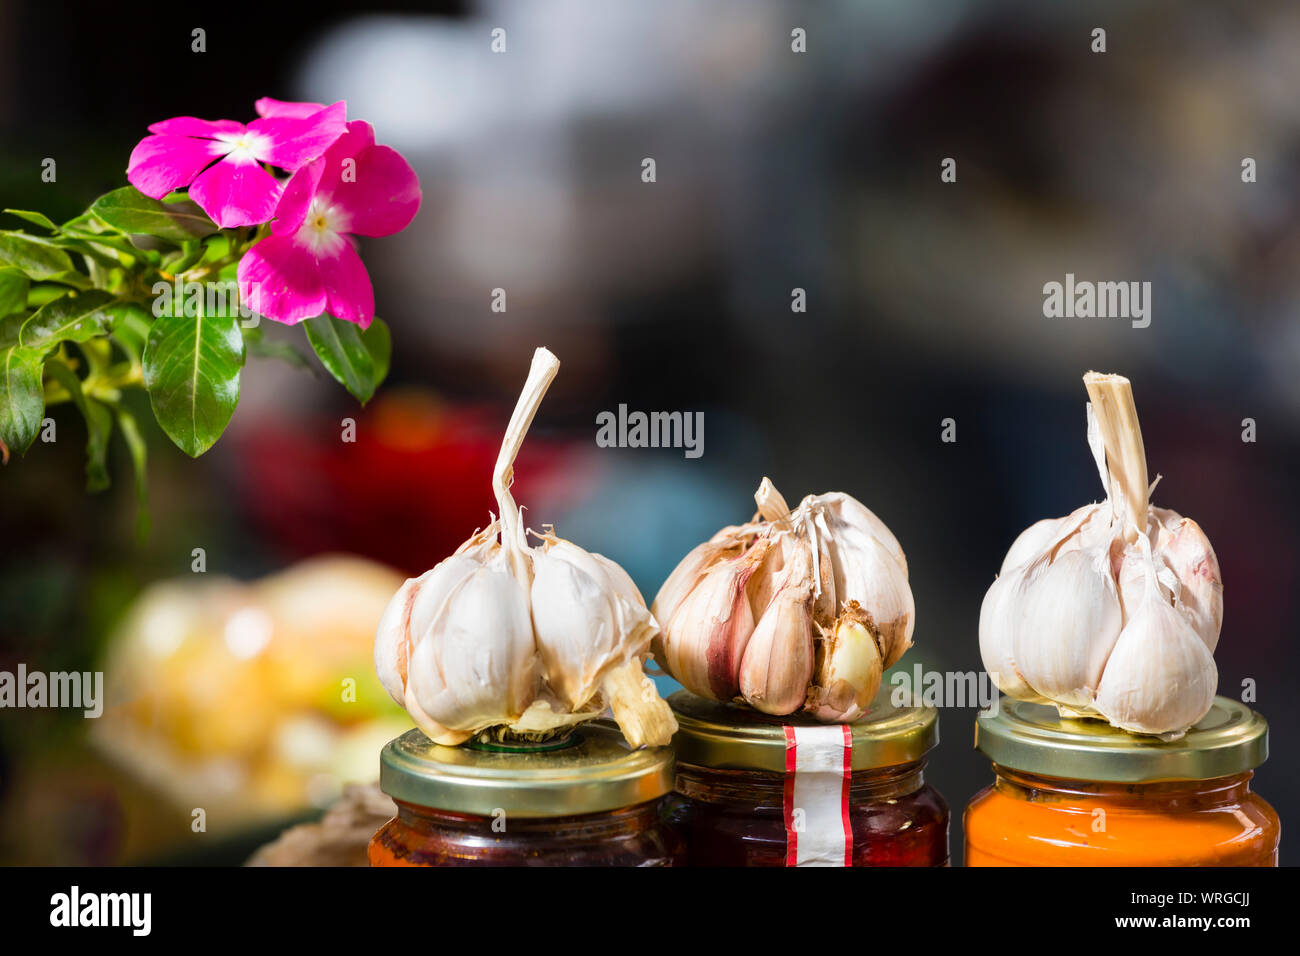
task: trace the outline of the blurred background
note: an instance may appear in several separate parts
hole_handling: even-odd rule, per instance
[[[429,568],[487,519],[491,462],[535,345],[547,344],[564,362],[523,453],[515,492],[531,520],[623,563],[648,599],[690,546],[753,513],[752,492],[767,474],[792,502],[811,492],[846,490],[886,520],[906,549],[920,617],[904,668],[978,671],[978,606],[1010,542],[1023,527],[1102,496],[1085,440],[1083,372],[1093,367],[1132,378],[1158,503],[1196,518],[1215,544],[1227,589],[1219,690],[1236,697],[1249,679],[1272,726],[1272,755],[1255,782],[1288,822],[1300,815],[1297,572],[1300,374],[1300,6],[1290,2],[1033,4],[1025,2],[569,0],[311,6],[162,8],[154,15],[43,0],[0,3],[0,204],[68,218],[123,180],[127,156],[149,123],[179,114],[251,120],[254,98],[340,100],[411,160],[423,182],[424,207],[408,231],[361,248],[395,344],[391,377],[364,410],[331,380],[266,359],[250,360],[232,427],[209,454],[190,461],[155,429],[148,435],[151,532],[140,540],[126,454],[114,448],[115,487],[95,497],[83,493],[82,425],[67,405],[53,411],[61,439],[0,470],[0,670],[105,669],[111,713],[95,722],[68,711],[0,711],[0,862],[239,862],[260,839],[334,799],[344,781],[376,776],[379,743],[410,724],[377,687],[369,658],[374,619],[402,576]],[[1065,277],[1152,282],[1152,322],[1044,319],[1042,285]],[[704,454],[595,447],[595,415],[618,408],[704,412]],[[992,775],[971,745],[973,710],[947,709],[928,775],[952,805],[954,862],[961,860],[960,808]],[[42,158],[57,157],[58,183],[40,182]],[[957,159],[957,183],[940,182],[943,158]],[[342,418],[357,420],[357,442],[340,442]],[[1258,182],[1242,183],[1242,158],[1257,160]],[[1089,50],[1096,26],[1106,28],[1108,53]],[[207,53],[190,52],[193,28],[206,30]],[[807,30],[807,53],[791,52],[793,28]],[[807,313],[791,313],[793,288],[806,290]],[[655,158],[657,182],[641,182],[643,158]],[[956,419],[956,443],[941,442],[943,419]],[[490,52],[495,27],[506,30],[506,53]],[[1258,441],[1242,442],[1243,418],[1256,420]],[[507,290],[507,311],[491,311],[494,288]],[[205,549],[206,573],[192,573],[193,548]]]

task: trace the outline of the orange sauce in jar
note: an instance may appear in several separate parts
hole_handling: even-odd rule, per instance
[[[1003,699],[998,714],[981,714],[977,722],[977,747],[994,759],[995,782],[972,799],[964,815],[967,866],[1276,866],[1281,824],[1273,808],[1249,787],[1253,769],[1267,756],[1267,728],[1263,718],[1231,699],[1217,698],[1211,712],[1179,741],[1167,741],[1121,732],[1099,721],[1060,718],[1053,707]]]

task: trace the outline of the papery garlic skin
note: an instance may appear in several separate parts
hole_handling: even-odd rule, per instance
[[[391,600],[376,629],[375,668],[386,690],[434,742],[454,746],[487,729],[503,728],[516,734],[546,734],[601,715],[607,706],[632,746],[667,744],[677,724],[641,667],[659,627],[632,581],[617,564],[546,531],[535,548],[527,544],[520,510],[509,493],[514,458],[559,361],[540,348],[506,435],[492,480],[502,516],[425,574],[406,581]]]
[[[686,556],[662,586],[651,610],[664,629],[652,646],[661,666],[693,693],[715,700],[745,702],[759,711],[780,716],[802,711],[826,723],[853,720],[865,713],[880,686],[882,674],[910,645],[916,617],[905,558],[895,537],[877,516],[854,498],[839,492],[808,496],[792,510],[766,478],[756,494],[760,514],[749,524],[725,528]]]
[[[1089,373],[1088,439],[1108,497],[1101,503],[1082,507],[1067,517],[1036,522],[1015,540],[984,600],[980,621],[980,649],[984,667],[1004,694],[1020,699],[1054,703],[1064,716],[1100,716],[1121,729],[1175,739],[1209,711],[1218,677],[1212,656],[1223,620],[1222,583],[1213,549],[1198,525],[1175,512],[1150,506],[1144,453],[1128,380]]]
[[[1044,569],[1016,607],[1021,615],[1013,640],[1014,658],[1022,673],[1034,675],[1031,685],[1037,694],[1075,709],[1089,707],[1101,679],[1102,671],[1120,633],[1122,620],[1118,591],[1109,571],[1107,554],[1081,550],[1065,552]]]

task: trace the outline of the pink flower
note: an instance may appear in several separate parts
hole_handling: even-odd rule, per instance
[[[277,117],[300,118],[307,117],[325,108],[323,104],[308,102],[295,102],[278,100],[268,97],[262,97],[255,102],[255,110],[259,117]]]
[[[189,195],[221,228],[260,224],[272,218],[283,187],[261,164],[265,163],[293,172],[320,156],[345,132],[346,104],[342,101],[310,112],[297,111],[264,116],[246,125],[230,120],[207,121],[191,117],[177,117],[149,126],[151,134],[140,141],[132,152],[128,167],[128,181],[146,195],[159,200],[175,189],[189,186]],[[288,107],[303,107],[316,104],[281,104]]]
[[[270,235],[252,247],[239,262],[238,275],[241,299],[254,311],[288,325],[326,313],[367,328],[374,316],[373,287],[352,239],[354,235],[374,237],[395,234],[411,222],[422,200],[418,178],[404,158],[390,147],[375,144],[371,125],[355,120],[321,158],[299,169],[287,184],[275,212]]]

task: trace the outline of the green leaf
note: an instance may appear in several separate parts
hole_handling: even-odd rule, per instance
[[[305,370],[318,376],[319,372],[316,365],[312,363],[309,357],[296,347],[285,342],[257,340],[247,342],[248,351],[250,355],[260,358],[265,358],[279,360],[293,367]]]
[[[374,320],[369,330],[363,333],[357,324],[340,320],[327,314],[302,322],[309,342],[326,370],[363,404],[369,401],[388,370],[390,351],[390,342],[387,329],[379,319]]]
[[[68,235],[96,236],[110,231],[110,227],[96,218],[87,211],[72,219],[65,222],[58,227],[59,231]]]
[[[20,345],[43,351],[61,341],[84,342],[105,332],[110,317],[104,308],[115,300],[111,294],[96,289],[79,294],[70,293],[54,300],[41,307],[23,325],[20,335]]]
[[[91,212],[106,223],[127,234],[146,234],[171,241],[180,242],[213,234],[219,229],[196,204],[187,199],[172,203],[163,203],[145,196],[132,186],[126,186],[98,198],[91,206]]]
[[[391,359],[391,341],[390,330],[382,320],[377,317],[372,320],[370,327],[362,333],[362,339],[372,356],[374,364],[374,376],[376,389],[385,380],[390,369]]]
[[[46,216],[43,213],[32,211],[13,209],[5,209],[4,212],[46,229],[52,232],[59,231],[57,226]]]
[[[115,265],[120,264],[125,260],[131,263],[140,258],[145,257],[146,253],[133,245],[127,237],[112,234],[94,235],[87,234],[78,236],[63,236],[54,240],[60,247],[80,252]]]
[[[111,484],[106,462],[108,443],[111,434],[113,422],[111,414],[105,406],[85,396],[81,381],[72,369],[62,361],[55,359],[46,363],[46,368],[52,377],[66,389],[86,421],[87,433],[86,491],[92,493],[106,490]]]
[[[85,275],[74,269],[49,275],[46,281],[38,285],[33,285],[32,290],[33,295],[40,286],[51,288],[51,294],[37,302],[33,302],[33,296],[29,294],[28,306],[42,304],[66,292],[66,287],[55,290],[50,287],[50,283],[55,283],[62,286],[75,288],[84,291],[94,288],[94,283]]]
[[[0,232],[0,265],[11,266],[21,271],[31,279],[46,279],[67,272],[75,272],[72,261],[66,252],[46,240],[16,232]]]
[[[143,376],[155,416],[165,432],[187,454],[196,457],[210,448],[220,436],[231,418],[239,399],[239,371],[244,361],[244,349],[238,317],[190,316],[162,316],[153,323],[143,358]]]
[[[184,272],[191,268],[204,258],[207,248],[204,244],[194,240],[184,243],[176,253],[162,257],[162,266],[167,272],[175,274]]]
[[[41,352],[12,344],[0,354],[0,440],[10,449],[24,455],[40,428],[44,413],[44,393],[42,385],[42,357]]]
[[[204,251],[203,260],[207,262],[215,262],[228,256],[231,251],[231,240],[229,235],[223,233],[209,238],[204,243]]]
[[[0,271],[0,316],[6,316],[25,308],[31,280],[21,270],[11,267],[2,267]]]
[[[136,534],[137,540],[142,541],[147,538],[149,531],[149,518],[146,474],[147,448],[134,417],[125,409],[119,406],[116,411],[120,431],[127,446],[133,465],[137,503]]]
[[[76,237],[58,237],[52,240],[53,244],[72,253],[80,254],[89,258],[100,264],[110,268],[123,266],[122,252],[106,245],[102,241]]]
[[[151,313],[139,304],[127,302],[121,302],[108,306],[105,310],[110,319],[110,333],[113,339],[134,362],[141,362],[153,318]]]

